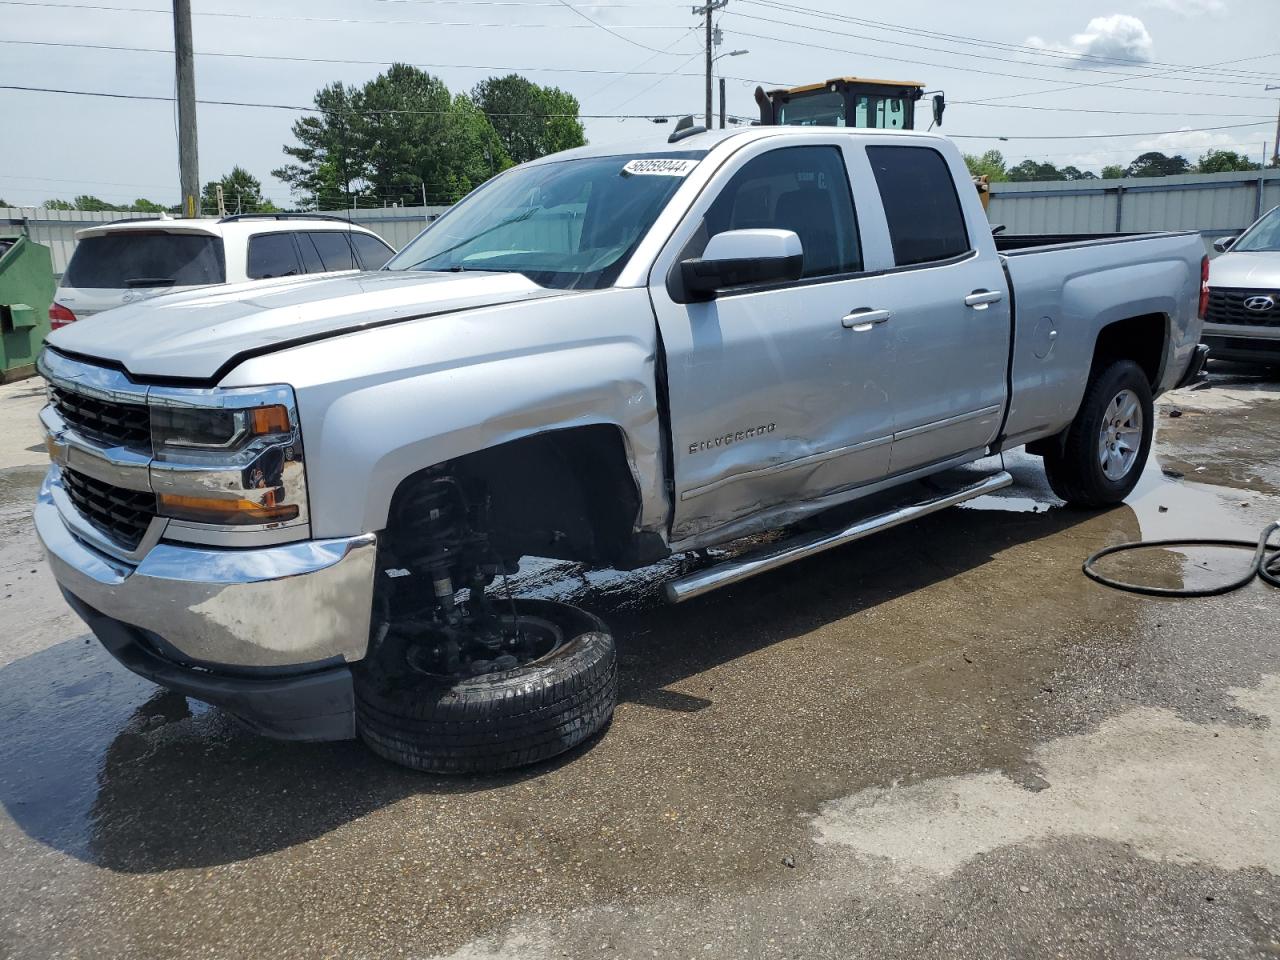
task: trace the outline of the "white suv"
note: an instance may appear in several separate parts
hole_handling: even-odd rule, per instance
[[[380,269],[396,251],[374,233],[340,218],[305,214],[250,214],[224,217],[218,220],[153,218],[110,222],[76,232],[77,246],[62,278],[49,317],[54,329],[103,311],[135,301],[195,287],[314,273]]]

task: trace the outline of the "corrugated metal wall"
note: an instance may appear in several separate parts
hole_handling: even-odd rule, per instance
[[[147,218],[145,214],[126,212],[95,212],[50,210],[42,208],[0,208],[0,233],[7,228],[25,227],[33,240],[51,248],[55,273],[61,275],[74,249],[75,231],[100,224],[124,219]],[[446,206],[371,209],[350,211],[352,221],[377,233],[398,250],[421,231],[430,220],[446,210]],[[331,215],[347,218],[348,211],[325,211]]]
[[[1152,178],[1039,183],[992,183],[988,217],[993,224],[1004,224],[1008,234],[1104,233],[1173,230],[1199,230],[1208,244],[1218,237],[1238,233],[1264,212],[1280,203],[1280,170],[1259,171]]]

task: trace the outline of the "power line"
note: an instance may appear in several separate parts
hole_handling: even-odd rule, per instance
[[[872,51],[851,50],[773,36],[760,35],[742,31],[734,31],[738,36],[818,50],[908,63],[919,66],[932,66],[946,69],[1006,78],[1027,79],[1050,83],[1057,82],[1051,79],[1020,74],[1012,74],[952,64],[946,64],[891,56]],[[1137,87],[1114,87],[1112,88],[1151,93],[1166,93],[1184,96],[1202,96],[1238,99],[1271,100],[1267,97],[1197,91],[1171,90]]]
[[[1063,140],[1128,138],[1151,137],[1223,130],[1242,129],[1256,127],[1265,123],[1269,126],[1272,121],[1268,120],[1250,123],[1172,130],[1130,133],[1082,134],[994,136],[986,135],[960,134],[947,134],[950,139],[977,139],[1018,141],[1035,140]]]
[[[559,0],[487,0],[376,0],[383,3],[409,3],[475,6],[525,7],[560,7]],[[604,8],[625,9],[651,9],[655,7],[667,6],[677,8],[683,7],[685,4],[652,4],[641,2],[636,3],[594,2],[590,5],[596,9]]]
[[[1128,133],[1003,136],[996,134],[948,134],[953,139],[1024,140],[1103,139],[1126,137],[1145,137],[1257,127],[1271,122],[1269,118],[1258,122],[1163,131]],[[173,97],[13,85],[0,85],[0,90],[8,90],[143,101],[171,102]],[[655,112],[639,114],[544,114],[488,112],[487,116],[509,117],[522,116],[540,116],[546,118],[612,119],[636,119],[651,120],[655,117],[676,117],[684,114]],[[329,112],[317,107],[240,101],[198,100],[200,104],[275,109],[316,113]],[[448,115],[451,111],[390,109],[333,111],[357,115]]]
[[[442,63],[426,63],[392,59],[384,60],[314,57],[223,51],[196,51],[196,57],[208,57],[293,62],[384,67],[399,63],[425,69],[466,69],[520,72],[524,73],[539,72],[618,76],[647,76],[662,77],[673,75],[666,71],[618,70],[587,68],[513,66],[497,64]],[[173,49],[121,45],[0,38],[0,43],[18,45],[60,48],[106,50],[104,51],[173,55]],[[777,82],[734,76],[726,79],[748,83],[760,83],[773,84]],[[701,73],[688,72],[680,75],[702,77]],[[685,32],[692,32],[696,27]]]
[[[453,112],[448,110],[380,109],[362,110],[327,110],[313,106],[241,101],[198,99],[198,104],[271,109],[316,113],[336,113],[360,116],[397,115],[446,116]],[[6,84],[0,84],[0,90],[6,90],[141,101],[171,102],[175,99],[169,96],[129,94],[101,91],[93,91]],[[490,117],[537,117],[545,119],[632,119],[651,120],[655,117],[677,117],[685,115],[680,112],[652,112],[640,114],[531,113],[527,112],[481,112]]]
[[[599,97],[606,91],[614,86],[624,78],[627,74],[620,73],[607,83],[589,94],[593,99]],[[690,34],[697,30],[696,26],[690,28],[667,47],[665,51],[670,51],[670,48],[681,42]],[[653,53],[636,65],[637,68],[646,65],[655,59],[661,54]],[[653,75],[666,76],[658,71],[649,71],[644,75]],[[676,66],[673,70],[679,70],[687,61]]]
[[[702,72],[680,72],[680,63],[672,71],[650,70],[615,70],[584,68],[512,66],[493,64],[428,63],[409,62],[410,66],[433,69],[467,69],[523,72],[551,72],[614,76],[615,80],[589,95],[598,96],[619,79],[626,76],[666,78],[678,76],[703,78]],[[1261,118],[1253,114],[1229,114],[1216,111],[1202,113],[1179,111],[1117,110],[992,103],[987,100],[951,100],[950,104],[1055,112],[1127,115],[1247,118]],[[352,65],[385,66],[407,61],[309,57],[220,51],[197,51],[195,56],[276,61]],[[102,44],[0,38],[0,44],[6,44],[173,55],[172,49]],[[781,82],[726,75],[725,80],[747,83],[759,83],[769,86],[786,86]],[[419,2],[419,0],[381,0],[381,2]],[[689,59],[700,55],[702,51],[696,51]],[[656,53],[637,66],[655,58]],[[687,33],[700,29],[695,25]]]
[[[1058,113],[1079,113],[1139,116],[1206,117],[1264,119],[1263,115],[1255,114],[1231,114],[1218,111],[1206,112],[1131,110],[1122,110],[1062,107],[1037,105],[1021,105],[994,103],[984,101],[948,100],[948,106],[965,105],[992,108],[1044,111]],[[1265,119],[1270,120],[1269,114]]]
[[[987,54],[973,54],[904,42],[875,38],[875,43],[907,47],[913,50],[921,50],[940,53],[950,56],[968,57],[982,60],[1026,65],[1036,67],[1097,73],[1121,79],[1145,79],[1143,74],[1118,75],[1111,71],[1090,67],[1055,64],[1028,64],[1023,60],[1004,58]],[[855,34],[818,25],[798,23],[736,12],[734,17],[799,29],[820,31],[825,34],[858,39],[870,39]],[[1201,78],[1182,78],[1182,82],[1209,83],[1243,86],[1255,86],[1257,84],[1236,80]],[[1048,82],[1059,82],[1054,78],[1034,77],[1027,75],[1008,75],[1028,79],[1039,79]],[[868,54],[884,59],[905,59],[889,57],[879,53]],[[952,65],[950,69],[969,69]],[[948,67],[943,64],[931,64],[935,66]],[[913,63],[919,62],[914,60],[904,60]],[[984,73],[989,71],[975,70]]]
[[[615,109],[619,109],[648,93],[666,80],[678,75],[675,70],[660,77],[638,92],[615,105]],[[676,66],[676,71],[703,55],[702,51],[697,51]],[[694,30],[699,28],[694,26]]]
[[[668,51],[658,49],[631,39],[618,33],[613,29],[585,13],[566,0],[558,0],[559,4],[568,9],[591,25],[618,39],[630,44],[657,54],[664,54]]]
[[[774,0],[742,0],[742,2],[776,11],[865,26],[882,31],[914,36],[922,36],[954,43],[960,43],[1022,52],[1042,57],[1066,59],[1133,68],[1154,67],[1176,67],[1175,72],[1212,71],[1258,80],[1276,75],[1261,72],[1232,70],[1223,71],[1214,69],[1217,65],[1201,66],[1168,63],[1154,60],[1141,61],[1131,58],[1115,57],[1010,43],[979,37],[946,33],[938,31],[807,8]],[[984,55],[942,50],[944,52],[990,59]],[[1280,54],[1273,52],[1245,59],[1260,59]]]
[[[397,20],[342,17],[321,17],[265,14],[219,11],[196,11],[195,16],[253,20],[350,24],[445,26],[449,27],[512,28],[589,29],[589,25],[540,23],[482,23],[467,21],[446,21],[411,19]],[[0,5],[34,7],[49,9],[82,10],[159,14],[171,16],[170,9],[81,4],[50,3],[43,0],[0,0]],[[618,29],[684,29],[684,25],[642,24],[619,25]],[[615,34],[628,42],[636,42]]]

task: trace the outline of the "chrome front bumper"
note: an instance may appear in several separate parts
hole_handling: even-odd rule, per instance
[[[372,534],[340,539],[302,541],[274,546],[237,550],[156,542],[136,563],[126,563],[89,546],[72,532],[79,520],[68,502],[56,503],[58,468],[52,467],[41,488],[34,514],[36,529],[60,587],[97,613],[147,634],[158,655],[180,667],[257,677],[312,671],[361,660],[366,655],[372,610],[376,541]]]

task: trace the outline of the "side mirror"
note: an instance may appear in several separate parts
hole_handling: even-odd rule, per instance
[[[945,94],[939,93],[932,96],[932,104],[933,122],[935,126],[940,127],[942,126],[944,112],[946,107]]]
[[[1212,245],[1215,250],[1220,253],[1224,253],[1228,251],[1230,247],[1238,238],[1237,236],[1219,238],[1213,241]]]
[[[682,281],[686,292],[697,299],[713,299],[719,290],[730,287],[788,281],[799,279],[803,269],[803,252],[799,237],[793,231],[773,229],[742,229],[718,233],[709,240],[700,258],[686,259],[680,263]]]

